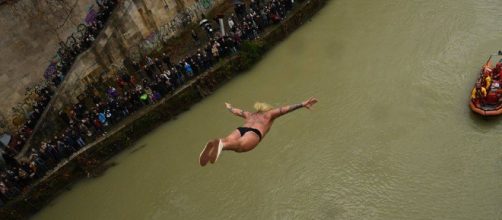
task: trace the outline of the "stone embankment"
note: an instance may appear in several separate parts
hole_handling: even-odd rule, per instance
[[[193,105],[238,74],[249,68],[261,58],[263,54],[290,34],[304,23],[308,21],[326,4],[327,0],[306,0],[298,3],[294,10],[280,24],[268,29],[260,40],[244,44],[239,54],[223,61],[209,71],[198,76],[171,96],[165,98],[154,105],[147,107],[132,115],[105,136],[82,149],[68,160],[60,165],[41,180],[35,184],[18,198],[10,202],[0,209],[0,219],[22,219],[27,218],[45,206],[59,194],[70,188],[75,182],[105,169],[107,160],[131,145],[137,140],[158,126],[174,118],[179,114],[187,110]],[[218,86],[210,86],[212,83],[205,83],[209,80],[213,82],[218,82]]]

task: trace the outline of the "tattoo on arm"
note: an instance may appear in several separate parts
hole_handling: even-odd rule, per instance
[[[293,111],[302,107],[303,107],[303,104],[297,104],[289,106],[289,111]]]
[[[295,105],[291,105],[284,107],[279,108],[281,116],[283,114],[285,114],[291,112],[295,110],[303,107],[303,104],[296,104]],[[283,111],[283,108],[287,108],[285,109]]]
[[[232,107],[228,107],[230,108],[227,108],[231,113],[236,115],[244,117],[245,115],[245,111],[241,109],[239,109]]]

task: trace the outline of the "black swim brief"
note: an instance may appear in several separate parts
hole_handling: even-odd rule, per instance
[[[261,132],[257,129],[248,127],[239,127],[237,128],[239,131],[241,136],[243,136],[246,132],[251,131],[255,133],[259,136],[260,142],[262,138],[262,136]]]

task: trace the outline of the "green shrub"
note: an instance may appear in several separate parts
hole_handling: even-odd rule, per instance
[[[243,41],[240,47],[240,52],[239,52],[241,59],[241,67],[244,69],[248,68],[253,64],[259,59],[263,52],[262,45],[256,42],[250,41]]]

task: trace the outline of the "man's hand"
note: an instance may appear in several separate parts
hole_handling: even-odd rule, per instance
[[[306,108],[310,110],[311,106],[312,106],[318,102],[318,100],[313,97],[312,97],[307,100],[303,102],[302,101],[302,105]]]
[[[239,116],[245,118],[246,118],[248,114],[249,116],[249,112],[244,112],[246,111],[236,108],[232,107],[232,105],[228,103],[225,103],[225,105],[228,111],[237,116]]]

